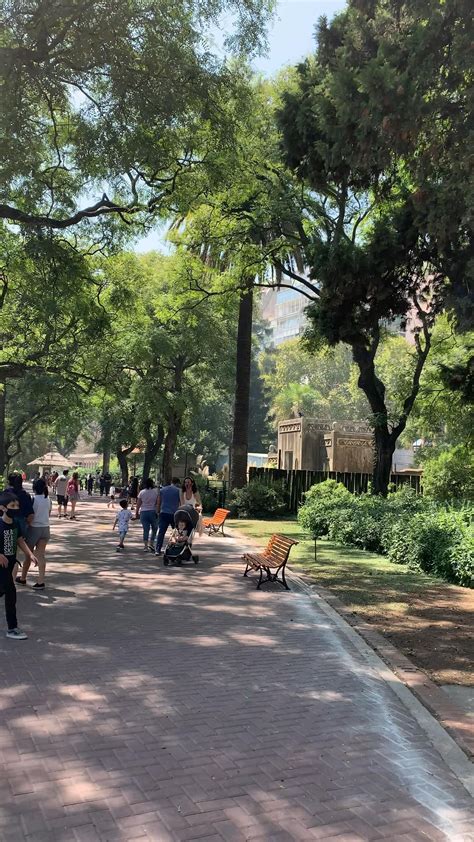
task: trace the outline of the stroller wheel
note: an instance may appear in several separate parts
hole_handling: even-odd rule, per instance
[[[163,561],[164,566],[168,566],[169,564],[169,562],[167,558],[164,558]]]
[[[199,556],[197,555],[193,555],[192,558],[195,564],[198,564],[199,562]]]

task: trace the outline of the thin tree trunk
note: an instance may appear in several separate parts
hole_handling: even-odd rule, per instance
[[[111,432],[110,423],[105,419],[102,424],[102,434],[103,466],[102,465],[103,473],[105,474],[110,472],[111,444]]]
[[[6,471],[8,458],[7,456],[6,437],[6,380],[2,379],[0,382],[0,475],[3,479]]]
[[[231,462],[230,489],[241,488],[247,484],[248,440],[250,389],[252,326],[253,298],[253,286],[249,286],[248,290],[241,297],[239,308],[236,363],[236,377],[234,411],[232,442],[231,447]]]
[[[142,476],[144,482],[149,477],[152,465],[163,443],[164,437],[164,429],[162,425],[158,425],[155,436],[153,438],[151,431],[145,436],[146,446],[144,454],[144,459]]]
[[[128,485],[129,477],[129,466],[128,461],[126,457],[132,452],[136,445],[135,444],[125,448],[118,447],[116,451],[116,455],[118,460],[121,471],[121,482],[123,486]]]

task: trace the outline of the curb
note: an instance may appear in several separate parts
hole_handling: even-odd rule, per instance
[[[471,762],[474,757],[474,728],[473,723],[439,686],[434,683],[423,670],[415,665],[379,632],[375,630],[347,607],[329,590],[320,586],[310,576],[295,571],[289,563],[287,567],[291,576],[302,584],[308,591],[313,591],[340,615],[363,639],[392,670],[402,682],[430,712],[456,743]],[[259,542],[239,532],[238,528],[231,527],[234,535],[244,542],[259,546]]]

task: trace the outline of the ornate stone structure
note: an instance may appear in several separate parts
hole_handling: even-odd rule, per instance
[[[289,470],[293,469],[364,473],[371,473],[373,468],[373,433],[365,422],[350,421],[336,422],[300,417],[280,422],[278,428],[278,467]]]

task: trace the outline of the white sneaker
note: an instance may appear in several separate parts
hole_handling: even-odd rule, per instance
[[[6,633],[6,637],[8,638],[20,640],[24,640],[28,638],[27,634],[22,631],[18,628],[10,630],[9,629]]]

